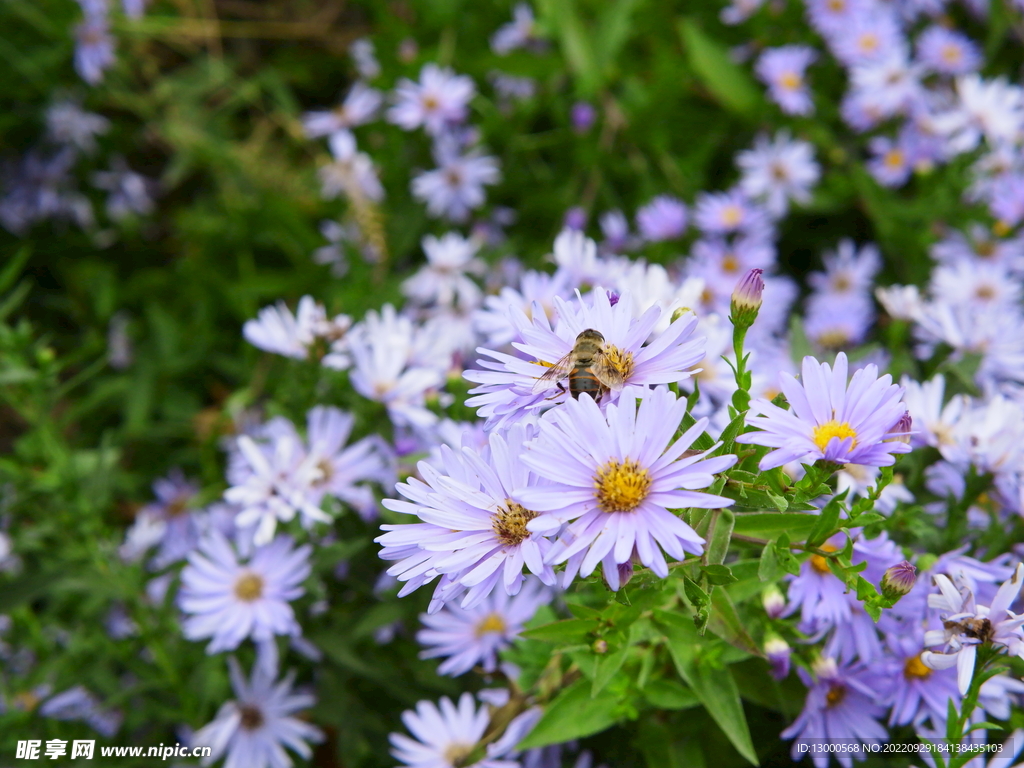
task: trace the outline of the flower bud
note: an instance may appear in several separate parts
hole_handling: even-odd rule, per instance
[[[763,270],[756,268],[748,271],[735,287],[731,299],[731,321],[738,327],[750,328],[757,316],[762,303],[762,296],[764,289]]]
[[[889,567],[883,574],[880,585],[882,594],[886,599],[895,600],[909,593],[913,588],[916,582],[916,567],[905,560],[899,564]]]
[[[671,322],[673,323],[680,319],[689,314],[695,314],[692,308],[688,307],[679,307],[672,312],[671,318]]]
[[[769,618],[774,619],[781,617],[786,607],[786,601],[780,590],[774,586],[770,586],[762,593],[762,603]]]
[[[592,645],[592,649],[595,654],[604,654],[608,652],[608,643],[603,639],[596,639]]]
[[[887,441],[899,442],[907,444],[910,444],[912,431],[912,418],[908,410],[900,418],[887,436]]]
[[[790,669],[790,663],[791,649],[787,642],[779,636],[772,636],[765,641],[764,648],[767,659],[772,666],[771,675],[777,680],[783,680],[788,676]]]

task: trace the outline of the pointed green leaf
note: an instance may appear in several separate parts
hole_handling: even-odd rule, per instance
[[[708,35],[691,19],[683,19],[680,23],[680,32],[689,62],[704,86],[724,107],[736,113],[748,116],[756,112],[763,100],[760,90],[751,76],[732,60],[726,47]]]
[[[536,726],[518,746],[520,750],[536,748],[584,737],[604,730],[614,724],[618,718],[619,696],[606,690],[593,699],[590,695],[590,683],[585,680],[579,680],[563,691],[548,705]]]
[[[698,652],[705,644],[693,625],[682,616],[663,611],[656,611],[656,617],[666,634],[669,650],[676,668],[684,682],[691,688],[702,704],[740,754],[753,765],[759,765],[736,684],[727,669],[715,669],[699,659]]]

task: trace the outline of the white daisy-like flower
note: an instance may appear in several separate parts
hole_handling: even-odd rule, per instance
[[[1024,564],[1018,564],[1012,576],[1001,585],[990,606],[977,605],[972,591],[963,585],[958,589],[948,577],[940,574],[933,577],[940,593],[927,596],[929,607],[941,610],[944,629],[925,632],[925,647],[944,645],[944,653],[926,651],[921,654],[922,663],[933,669],[945,669],[956,665],[960,694],[966,695],[973,677],[978,645],[987,644],[1006,649],[1010,654],[1024,657],[1024,635],[1021,628],[1024,623],[1024,615],[1013,614],[1009,609],[1019,593],[1024,579]]]
[[[551,601],[551,591],[543,586],[536,578],[531,578],[517,595],[510,596],[502,590],[496,590],[475,608],[466,609],[448,604],[439,612],[421,614],[420,619],[425,627],[417,633],[416,640],[427,649],[420,653],[421,658],[448,657],[438,666],[438,674],[460,676],[479,663],[485,672],[493,672],[497,667],[497,652],[509,646],[541,606]]]
[[[472,78],[462,75],[456,75],[449,69],[431,63],[425,65],[421,71],[419,83],[403,78],[396,86],[395,103],[387,113],[388,120],[406,130],[413,130],[421,126],[433,135],[438,135],[444,128],[460,123],[465,119],[469,102],[475,94],[475,87]]]
[[[377,90],[357,81],[341,104],[330,110],[317,110],[306,113],[301,120],[307,137],[312,139],[330,135],[336,132],[350,129],[368,122],[374,118],[383,101],[382,94]]]
[[[206,650],[211,654],[234,649],[248,636],[257,642],[272,640],[275,635],[298,636],[302,632],[289,603],[304,594],[301,584],[310,574],[309,556],[313,550],[308,544],[294,549],[290,537],[281,536],[266,546],[257,547],[248,562],[240,563],[229,541],[217,531],[213,531],[189,557],[189,563],[182,572],[178,605],[187,615],[182,626],[185,637],[191,640],[212,638]]]
[[[820,179],[820,167],[815,160],[813,147],[807,142],[792,139],[787,131],[781,131],[770,141],[766,135],[759,135],[752,149],[741,152],[737,155],[737,163],[743,174],[739,186],[747,196],[755,200],[762,200],[770,213],[777,217],[784,215],[791,199],[802,204],[810,200],[810,190]]]
[[[490,716],[486,705],[477,709],[471,694],[465,693],[460,697],[457,708],[446,696],[439,701],[440,707],[428,701],[420,701],[414,709],[403,713],[402,720],[414,738],[394,732],[389,737],[393,746],[392,755],[410,768],[520,768],[520,762],[506,758],[516,755],[514,748],[535,725],[541,713],[539,708],[528,710],[515,718],[507,727],[503,736],[486,747],[481,758],[471,763],[465,762],[476,750],[490,723]]]
[[[417,303],[424,305],[436,304],[447,307],[457,304],[462,310],[478,307],[482,297],[482,290],[468,275],[481,275],[485,270],[485,263],[475,256],[479,246],[477,242],[467,239],[455,232],[450,232],[439,238],[429,235],[423,238],[422,245],[428,264],[402,283],[403,293]]]
[[[687,508],[723,508],[734,503],[725,497],[697,491],[713,484],[715,475],[735,465],[736,455],[708,458],[709,451],[683,456],[706,427],[707,419],[700,419],[678,439],[675,434],[686,412],[686,402],[663,387],[652,391],[629,387],[617,404],[608,406],[604,414],[589,395],[570,401],[541,419],[538,439],[526,445],[522,461],[551,484],[521,489],[515,497],[523,505],[542,513],[526,524],[528,530],[554,535],[569,521],[548,557],[550,563],[568,562],[566,580],[571,579],[577,567],[584,578],[602,563],[604,578],[612,589],[619,588],[619,566],[634,558],[663,578],[669,573],[662,549],[676,560],[703,551],[704,540],[672,510]]]
[[[451,600],[466,591],[462,607],[473,608],[499,587],[510,596],[518,593],[524,582],[523,565],[547,584],[555,584],[553,569],[544,562],[552,543],[541,535],[528,532],[527,523],[538,514],[512,499],[515,493],[538,482],[536,476],[522,462],[519,449],[536,433],[530,426],[514,425],[505,433],[491,432],[487,450],[481,451],[466,447],[456,452],[443,445],[440,450],[442,464],[438,469],[422,461],[418,466],[423,482],[414,478],[396,487],[409,501],[387,499],[382,502],[387,509],[416,516],[423,524],[382,525],[385,534],[375,540],[386,548],[380,555],[386,559],[402,559],[387,572],[404,582],[413,580],[417,587],[443,573],[449,576],[437,587],[431,612],[436,612],[443,601]]]
[[[597,289],[588,294],[586,302],[578,292],[574,304],[554,298],[558,323],[553,329],[545,314],[539,308],[529,316],[512,309],[512,319],[521,341],[512,343],[527,359],[483,348],[477,350],[491,360],[480,360],[481,370],[465,371],[465,378],[479,385],[469,392],[474,395],[466,403],[479,409],[479,414],[488,419],[487,429],[516,421],[571,398],[568,388],[539,389],[535,386],[546,370],[572,351],[581,332],[590,329],[598,331],[604,338],[603,350],[606,358],[620,375],[625,385],[647,386],[680,382],[693,374],[691,370],[704,356],[704,338],[693,336],[698,320],[690,313],[673,321],[663,333],[651,336],[663,312],[658,305],[652,306],[638,318],[633,317],[632,300],[628,293],[616,298],[615,303],[605,290]],[[617,399],[619,393],[611,390],[602,399],[602,405]]]
[[[210,756],[201,763],[206,767],[227,753],[223,768],[291,768],[292,762],[283,748],[287,747],[303,758],[311,758],[312,752],[307,742],[317,743],[323,740],[323,734],[318,728],[291,715],[313,706],[316,700],[309,693],[292,693],[293,672],[279,682],[274,682],[274,675],[257,665],[253,670],[250,680],[246,680],[237,661],[232,657],[228,660],[231,682],[237,699],[223,704],[215,719],[194,734],[191,741],[194,746],[208,746],[212,748]]]

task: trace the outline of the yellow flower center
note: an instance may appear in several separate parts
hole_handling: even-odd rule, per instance
[[[734,254],[730,253],[723,258],[722,265],[723,271],[731,273],[738,271],[740,266],[738,258]]]
[[[954,65],[960,63],[962,56],[962,52],[958,45],[948,44],[942,47],[941,57],[949,64]]]
[[[258,599],[262,596],[264,584],[262,577],[255,573],[247,571],[240,576],[235,583],[234,590],[236,597],[245,602],[252,602]]]
[[[859,39],[859,45],[862,51],[869,53],[873,53],[879,47],[879,40],[877,34],[872,32],[868,32],[861,35]]]
[[[488,633],[505,633],[507,626],[503,618],[499,615],[495,613],[491,613],[478,623],[475,630],[476,637],[479,638]]]
[[[530,535],[526,527],[528,522],[537,517],[538,513],[527,509],[510,500],[506,500],[506,505],[499,507],[492,517],[492,529],[501,543],[507,546],[517,546]]]
[[[779,78],[779,83],[781,87],[787,90],[798,90],[802,85],[802,79],[800,75],[795,72],[784,72]]]
[[[857,445],[857,433],[848,422],[838,422],[834,419],[814,428],[813,433],[813,441],[820,451],[824,451],[833,437],[837,437],[841,440],[848,438],[853,438],[852,447]]]
[[[905,678],[910,679],[927,679],[934,672],[921,661],[920,654],[909,658],[905,661],[904,674]]]
[[[604,361],[610,366],[626,381],[631,377],[634,371],[634,361],[632,353],[621,349],[611,344],[605,344],[603,350]]]
[[[473,751],[474,745],[457,742],[453,742],[445,750],[443,756],[449,765],[454,766],[461,766],[463,762]]]
[[[634,511],[649,493],[651,480],[648,470],[640,467],[638,463],[628,458],[620,464],[615,458],[598,469],[595,479],[595,493],[599,507],[602,511],[610,513]]]
[[[740,207],[736,205],[727,205],[722,212],[722,220],[725,225],[729,227],[737,227],[742,221],[743,213]]]
[[[844,328],[832,328],[824,331],[818,335],[815,339],[819,345],[828,349],[839,349],[848,345],[850,340],[849,335]]]
[[[817,554],[811,557],[811,562],[813,569],[822,574],[828,574],[831,572],[826,557]],[[820,549],[827,552],[833,552],[837,551],[837,547],[828,543],[821,545]]]
[[[892,149],[885,154],[883,161],[884,165],[890,168],[895,169],[902,167],[904,163],[905,159],[904,153],[898,149]]]

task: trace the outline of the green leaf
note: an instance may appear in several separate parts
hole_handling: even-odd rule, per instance
[[[665,631],[671,656],[681,678],[691,688],[702,704],[740,754],[753,765],[759,765],[736,684],[728,670],[712,668],[706,661],[699,658],[698,651],[706,646],[691,623],[681,616],[664,611],[655,611],[656,618]]]
[[[606,690],[592,699],[588,680],[579,680],[563,691],[548,705],[536,726],[518,746],[519,750],[530,749],[580,738],[600,732],[614,724],[618,718],[619,696]]]
[[[706,575],[708,584],[718,586],[733,583],[738,580],[733,574],[728,566],[718,564],[713,565],[700,566],[700,570]]]
[[[808,533],[812,530],[817,520],[816,516],[797,513],[737,513],[735,519],[734,534],[767,539],[774,539],[786,531],[791,536],[791,540],[803,540]]]
[[[643,0],[615,0],[606,4],[604,10],[599,19],[595,39],[595,47],[600,66],[606,75],[610,73],[612,67],[623,46],[629,38],[632,28],[632,17],[637,7]]]
[[[684,590],[687,601],[689,602],[694,611],[693,620],[694,624],[701,634],[705,632],[709,617],[710,595],[705,591],[695,582],[688,577],[684,577]]]
[[[798,575],[800,571],[800,563],[790,549],[790,539],[788,533],[782,533],[774,545],[775,555],[779,565],[786,572],[793,575]]]
[[[732,60],[726,47],[705,33],[693,19],[685,18],[680,21],[679,29],[689,62],[705,87],[724,107],[734,112],[748,117],[757,111],[762,102],[762,97],[759,89],[749,74]]]
[[[30,245],[26,244],[21,247],[9,260],[0,273],[0,293],[4,292],[13,285],[32,252]]]
[[[589,634],[597,628],[597,622],[592,619],[582,619],[578,618],[558,621],[525,630],[519,633],[521,637],[559,644],[572,644],[587,643],[591,638]]]
[[[704,558],[705,563],[712,565],[723,563],[729,547],[734,526],[735,515],[731,510],[722,509],[713,511],[710,535]]]
[[[662,678],[648,684],[644,689],[644,694],[648,702],[653,706],[659,709],[674,710],[680,710],[692,708],[701,705],[701,701],[693,691],[674,679]]]
[[[0,586],[0,614],[5,614],[24,603],[29,602],[53,590],[56,585],[67,578],[68,574],[62,571],[24,576]]]
[[[842,502],[849,491],[837,494],[824,506],[807,538],[807,545],[818,546],[834,533],[843,507]]]
[[[575,0],[541,0],[539,4],[540,9],[549,27],[555,31],[569,67],[577,77],[582,96],[591,97],[600,89],[602,79],[595,52],[591,43],[591,35],[580,18]]]
[[[653,718],[643,718],[638,725],[638,732],[636,738],[636,746],[643,755],[647,768],[695,768],[692,761],[688,761],[676,739],[677,730],[668,723],[659,721]]]
[[[596,697],[608,684],[623,666],[630,653],[629,645],[614,653],[598,658],[592,682],[591,698]]]
[[[711,597],[712,609],[707,629],[734,647],[756,656],[763,656],[761,650],[749,634],[734,605],[727,591],[723,590],[715,590]]]
[[[758,577],[760,581],[773,581],[778,577],[780,568],[774,543],[770,543],[763,548],[758,567]]]

